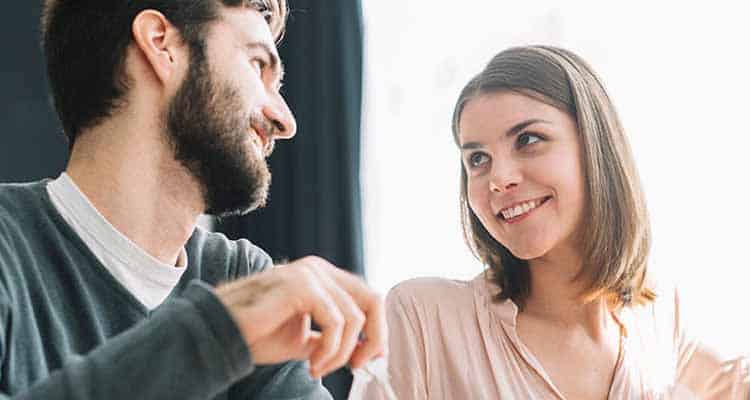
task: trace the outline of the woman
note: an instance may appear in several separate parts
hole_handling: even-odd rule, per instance
[[[648,216],[630,149],[614,108],[600,80],[583,60],[569,51],[551,47],[518,47],[501,52],[462,90],[454,111],[453,135],[461,154],[461,203],[466,240],[477,257],[489,268],[470,282],[420,278],[399,284],[387,298],[390,345],[389,370],[398,399],[710,399],[747,399],[750,383],[747,359],[723,360],[685,333],[675,290],[654,285],[646,274],[650,240]],[[353,391],[367,399],[380,398],[378,385],[356,382]]]

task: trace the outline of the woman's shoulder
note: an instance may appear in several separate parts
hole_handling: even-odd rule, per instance
[[[401,282],[392,288],[389,292],[388,297],[394,297],[402,299],[410,299],[413,301],[427,301],[431,302],[435,301],[446,300],[455,296],[467,296],[471,295],[471,281],[457,280],[435,277],[421,277],[411,279]]]
[[[667,279],[661,279],[657,281],[652,281],[650,286],[656,296],[652,301],[646,303],[633,305],[622,311],[620,315],[629,335],[637,339],[634,343],[640,343],[643,347],[645,358],[655,357],[654,362],[658,359],[668,359],[670,354],[674,354],[679,343],[682,332],[682,325],[678,286],[674,281]]]
[[[399,283],[392,288],[390,292],[398,292],[396,293],[409,292],[431,293],[437,290],[461,291],[466,289],[471,283],[471,281],[449,279],[437,277],[419,277],[406,280]]]
[[[421,277],[407,280],[396,285],[389,291],[386,301],[388,307],[392,309],[396,308],[409,311],[419,310],[428,312],[432,315],[436,312],[443,313],[454,310],[465,313],[467,309],[472,309],[475,304],[475,294],[478,289],[477,280],[460,280],[432,277]]]
[[[657,279],[651,279],[648,283],[649,287],[655,295],[654,299],[650,301],[630,306],[630,311],[639,317],[639,319],[649,321],[650,324],[653,319],[663,320],[666,319],[670,320],[675,318],[679,308],[679,301],[678,286],[673,280],[664,278]]]

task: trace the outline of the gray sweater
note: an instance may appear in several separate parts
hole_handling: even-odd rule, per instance
[[[113,278],[56,211],[47,194],[45,181],[26,184],[0,185],[0,393],[0,399],[79,399],[83,400],[154,399],[331,399],[330,395],[317,380],[310,379],[306,363],[294,362],[271,366],[256,366],[236,326],[226,310],[210,288],[221,282],[256,273],[271,266],[268,255],[246,240],[231,241],[222,235],[197,229],[185,245],[190,264],[174,291],[162,305],[150,312]]]

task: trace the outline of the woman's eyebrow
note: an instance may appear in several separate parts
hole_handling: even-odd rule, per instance
[[[511,137],[509,136],[514,136],[527,127],[533,124],[539,123],[543,123],[550,124],[551,122],[546,120],[534,118],[533,119],[529,119],[516,124],[512,127],[506,132],[506,136]]]
[[[551,122],[543,119],[533,118],[532,119],[528,119],[518,123],[506,131],[505,135],[508,137],[514,136],[529,126],[538,123],[545,123],[550,124]],[[484,146],[478,142],[468,142],[461,145],[461,150],[469,150],[481,148]]]

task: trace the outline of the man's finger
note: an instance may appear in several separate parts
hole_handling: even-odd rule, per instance
[[[387,353],[387,326],[384,303],[381,296],[368,287],[359,277],[332,266],[326,266],[334,280],[342,286],[351,296],[365,315],[366,320],[363,329],[363,340],[354,353],[350,361],[354,368],[360,367],[370,359]]]
[[[337,353],[331,358],[323,362],[320,371],[323,375],[345,365],[349,360],[358,343],[361,331],[364,325],[366,319],[365,315],[351,296],[333,280],[327,272],[321,269],[314,269],[320,280],[331,296],[337,303],[344,317],[345,323],[341,338],[341,342]]]
[[[320,282],[316,275],[303,269],[298,270],[304,281],[302,287],[306,292],[304,296],[303,311],[310,312],[313,319],[319,326],[321,330],[321,343],[313,352],[312,356],[310,357],[311,373],[316,378],[321,376],[321,368],[324,362],[329,359],[337,352],[340,345],[342,332],[344,328],[345,322],[344,318],[336,303],[327,290],[322,287]]]

